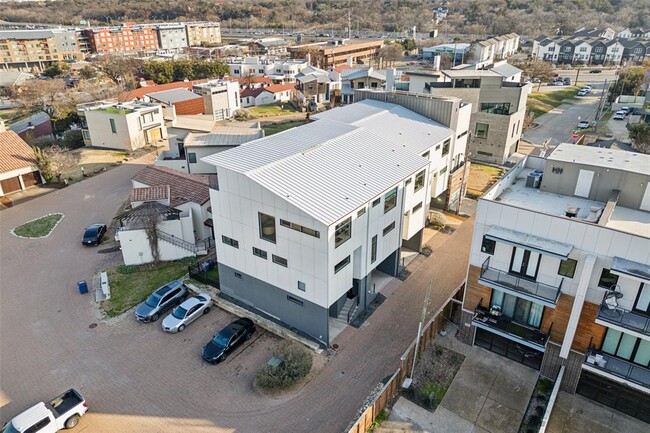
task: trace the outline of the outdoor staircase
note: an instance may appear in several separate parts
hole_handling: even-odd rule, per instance
[[[352,320],[358,308],[357,299],[356,297],[351,299],[347,299],[342,309],[339,314],[335,320],[346,325],[349,323],[348,318]]]
[[[161,230],[157,229],[159,239],[186,250],[191,252],[197,255],[207,255],[209,247],[209,242],[203,241],[205,240],[200,240],[193,244]]]

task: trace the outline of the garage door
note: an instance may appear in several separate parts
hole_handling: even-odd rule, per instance
[[[23,182],[26,188],[42,183],[40,175],[38,171],[33,172],[29,173],[23,175]]]
[[[15,178],[12,178],[0,181],[0,184],[2,188],[3,194],[7,194],[12,192],[21,190],[21,186],[20,181],[18,177],[13,177]]]
[[[602,404],[613,408],[626,414],[646,422],[650,422],[650,395],[643,392],[590,372],[582,371],[576,392],[581,395]]]

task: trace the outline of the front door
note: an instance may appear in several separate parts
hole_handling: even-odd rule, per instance
[[[514,247],[512,257],[511,259],[510,272],[521,276],[527,278],[534,280],[536,279],[540,261],[540,254],[536,252],[531,251],[518,247]]]

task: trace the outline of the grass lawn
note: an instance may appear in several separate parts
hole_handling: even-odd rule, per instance
[[[292,113],[297,112],[291,104],[287,103],[282,104],[270,105],[259,106],[246,108],[251,114],[254,118],[264,117],[270,117],[289,114]]]
[[[62,218],[64,214],[56,213],[39,218],[28,222],[15,228],[13,231],[18,236],[30,238],[36,238],[48,236]]]
[[[470,167],[470,171],[468,180],[467,193],[468,196],[480,196],[492,185],[499,179],[502,173],[502,169],[495,167],[476,163],[472,163]]]
[[[579,86],[573,86],[569,87],[566,87],[559,90],[540,92],[533,92],[528,97],[528,111],[532,111],[535,115],[536,118],[545,113],[562,104],[566,100],[575,98],[580,88]]]
[[[107,270],[111,296],[110,300],[102,302],[102,306],[109,317],[114,317],[126,311],[142,301],[156,289],[173,280],[180,278],[188,272],[188,267],[196,262],[196,258],[188,258],[171,262],[162,262],[155,266],[150,264],[138,266],[131,266],[119,265]]]
[[[299,126],[306,124],[304,120],[293,120],[291,121],[271,124],[261,127],[265,132],[265,136],[269,136],[277,133]]]

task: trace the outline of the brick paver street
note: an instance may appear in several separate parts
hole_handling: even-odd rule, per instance
[[[82,248],[80,240],[83,227],[94,222],[108,222],[128,195],[131,178],[143,165],[126,164],[98,176],[3,211],[0,215],[0,417],[2,422],[36,402],[54,396],[70,387],[78,388],[88,401],[90,411],[75,430],[87,433],[136,432],[192,433],[233,432],[241,433],[304,432],[340,433],[354,416],[365,398],[381,379],[395,371],[401,355],[415,336],[425,290],[431,279],[435,283],[429,311],[435,311],[465,277],[473,220],[468,218],[452,235],[436,234],[434,252],[387,300],[360,329],[348,328],[334,341],[340,346],[318,375],[297,392],[271,397],[260,395],[252,386],[254,373],[270,357],[270,347],[276,338],[266,332],[258,332],[254,341],[219,366],[206,365],[200,358],[199,349],[231,316],[222,311],[214,311],[177,335],[163,334],[159,323],[146,325],[137,323],[130,313],[116,320],[104,321],[98,318],[90,295],[80,295],[77,290],[77,280],[90,280],[93,273],[120,259],[120,253],[97,254],[97,248]],[[63,212],[65,217],[49,238],[37,240],[18,239],[9,233],[12,228],[26,221],[53,212]]]

